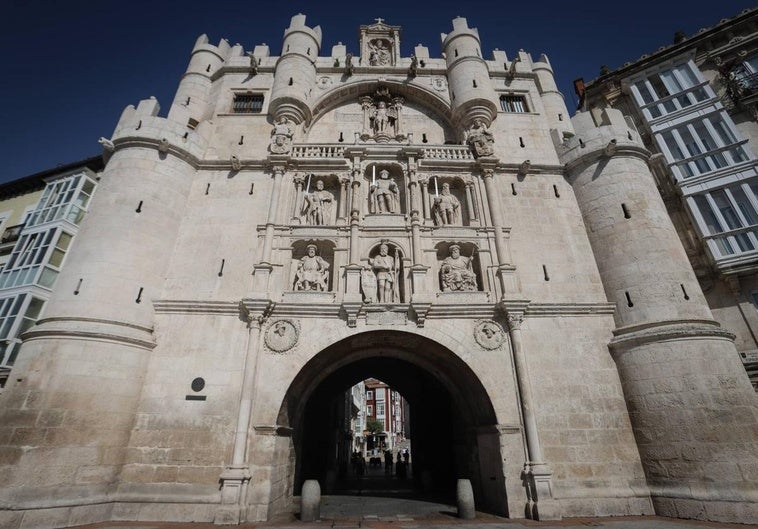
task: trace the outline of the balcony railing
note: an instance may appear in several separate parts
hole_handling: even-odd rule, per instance
[[[341,144],[301,144],[292,146],[292,157],[298,159],[337,159],[344,158],[346,146]],[[423,158],[430,160],[445,161],[469,161],[475,159],[469,147],[465,145],[421,145],[423,152]],[[407,144],[397,144],[394,146],[398,149],[409,146]],[[385,144],[381,147],[391,148],[394,144]]]
[[[431,160],[473,160],[474,157],[469,147],[460,145],[446,145],[444,146],[427,147],[423,149],[424,158]]]
[[[320,145],[294,145],[292,149],[292,158],[343,158],[345,146],[341,145],[322,144]]]

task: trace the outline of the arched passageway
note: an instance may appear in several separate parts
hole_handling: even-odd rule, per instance
[[[413,490],[421,497],[453,499],[456,478],[469,478],[474,486],[478,508],[502,515],[508,515],[501,454],[497,436],[495,412],[486,391],[472,369],[450,350],[431,340],[414,334],[394,331],[375,331],[354,336],[336,343],[319,353],[301,369],[288,390],[279,415],[279,425],[290,425],[293,431],[291,460],[294,492],[298,495],[304,479],[317,479],[328,493],[339,489],[339,478],[343,476],[348,463],[345,459],[350,452],[342,449],[347,434],[344,429],[345,394],[354,384],[371,377],[380,379],[402,394],[410,406],[410,427],[413,451]]]

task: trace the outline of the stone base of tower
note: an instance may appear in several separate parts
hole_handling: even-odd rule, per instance
[[[661,516],[741,523],[758,519],[758,446],[754,443],[758,430],[758,403],[736,352],[730,335],[714,322],[700,321],[680,321],[618,329],[611,348],[620,373],[633,427],[656,513]]]

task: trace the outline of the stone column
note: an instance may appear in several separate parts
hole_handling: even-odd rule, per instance
[[[557,507],[552,498],[551,470],[543,460],[534,408],[534,402],[528,369],[521,334],[521,325],[523,321],[523,313],[510,311],[507,315],[509,333],[512,345],[513,357],[516,373],[516,381],[520,397],[520,403],[524,425],[524,433],[526,444],[527,459],[524,465],[524,479],[527,490],[527,503],[526,507],[527,517],[533,519],[551,519],[559,517]]]
[[[347,216],[347,206],[348,186],[350,182],[349,176],[343,176],[339,178],[339,205],[338,214],[340,219],[345,219]]]
[[[214,523],[226,525],[231,524],[239,524],[242,520],[241,514],[248,484],[251,477],[250,467],[246,457],[253,398],[254,383],[257,366],[261,327],[268,309],[267,304],[256,304],[255,308],[246,306],[244,310],[248,323],[249,330],[241,390],[231,463],[225,467],[220,476],[221,486],[221,505],[214,515]]]
[[[397,136],[403,135],[402,121],[402,117],[401,117],[404,100],[402,97],[394,97],[392,102],[396,111],[395,134]]]
[[[300,222],[300,212],[302,207],[303,201],[303,184],[305,180],[304,175],[300,174],[294,175],[294,181],[296,189],[296,194],[292,217],[293,222]]]
[[[351,205],[350,222],[351,232],[349,258],[350,264],[357,264],[359,257],[359,230],[361,198],[360,197],[361,173],[358,169],[353,171],[351,185],[352,189],[351,194]]]
[[[369,138],[372,134],[371,126],[370,122],[372,105],[373,105],[373,99],[369,96],[364,96],[359,99],[363,113],[363,123],[361,135],[361,139],[365,139]]]
[[[278,212],[279,198],[283,176],[285,170],[285,166],[276,164],[272,168],[274,179],[273,189],[271,195],[271,200],[269,206],[269,210],[267,219],[263,252],[261,261],[264,263],[270,263],[273,244],[274,230]]]
[[[430,209],[428,189],[428,176],[419,179],[421,187],[421,191],[423,204],[423,217],[425,221],[431,218]]]
[[[510,251],[503,232],[503,224],[500,200],[494,182],[494,170],[486,167],[483,171],[483,177],[493,226],[495,229],[495,243],[498,265],[498,272],[503,292],[503,294],[520,294],[520,286],[515,272],[515,268],[511,263]]]
[[[469,223],[478,223],[478,217],[477,212],[475,208],[473,197],[473,193],[474,181],[471,179],[467,179],[465,182],[465,186],[466,198],[469,215]]]

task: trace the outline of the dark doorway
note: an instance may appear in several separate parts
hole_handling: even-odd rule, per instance
[[[345,393],[356,383],[371,377],[381,380],[402,394],[410,406],[410,430],[412,434],[412,471],[407,483],[390,489],[390,493],[440,501],[454,501],[455,485],[458,478],[469,478],[479,499],[478,507],[496,514],[507,515],[504,480],[498,444],[483,439],[496,423],[493,407],[481,383],[471,369],[456,355],[432,340],[410,333],[378,331],[346,339],[326,349],[306,364],[291,385],[280,415],[281,424],[287,419],[293,430],[294,469],[293,492],[298,495],[305,479],[317,479],[326,495],[355,490],[349,482],[349,433],[344,430]],[[388,494],[388,487],[380,487],[376,494]],[[361,493],[371,496],[370,487]]]

